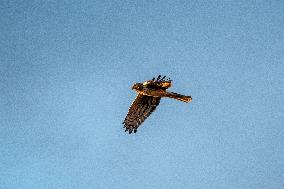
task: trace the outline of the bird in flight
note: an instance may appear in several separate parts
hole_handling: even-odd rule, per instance
[[[132,87],[138,94],[136,98],[132,103],[124,120],[123,125],[124,123],[125,132],[129,132],[130,135],[132,132],[136,133],[138,128],[146,118],[150,116],[150,115],[156,108],[159,105],[161,98],[166,97],[171,98],[182,101],[187,103],[192,101],[191,96],[187,96],[167,91],[166,90],[171,87],[171,81],[168,77],[166,80],[166,76],[162,77],[159,75],[156,79],[154,78],[143,83],[135,83]]]

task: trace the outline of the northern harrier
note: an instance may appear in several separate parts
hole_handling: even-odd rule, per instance
[[[167,97],[182,101],[187,103],[192,101],[191,96],[186,96],[172,92],[165,91],[171,87],[171,79],[166,79],[166,76],[162,77],[162,79],[160,74],[155,81],[155,78],[154,78],[143,83],[135,83],[132,87],[138,94],[136,98],[133,102],[129,109],[126,117],[123,123],[124,124],[125,132],[129,132],[130,135],[132,132],[136,133],[138,128],[141,124],[156,108],[159,104],[162,97]]]

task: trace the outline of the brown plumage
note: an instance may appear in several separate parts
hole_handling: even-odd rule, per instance
[[[170,88],[172,80],[166,79],[166,76],[162,77],[162,79],[160,74],[157,79],[153,78],[154,79],[146,81],[143,83],[135,83],[132,87],[138,94],[136,98],[131,105],[128,111],[128,113],[123,123],[124,124],[125,132],[129,132],[130,135],[132,132],[136,133],[138,128],[143,122],[156,108],[159,105],[161,98],[166,97],[171,98],[182,101],[187,103],[192,101],[191,96],[187,96],[171,92],[166,91],[166,89]]]

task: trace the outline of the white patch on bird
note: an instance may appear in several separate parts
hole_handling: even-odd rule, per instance
[[[152,82],[150,81],[145,81],[143,84],[143,86],[145,86],[150,83]]]

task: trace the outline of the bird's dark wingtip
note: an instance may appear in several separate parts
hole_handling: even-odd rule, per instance
[[[167,79],[167,76],[163,76],[163,77],[160,75],[158,75],[158,76],[155,81],[155,77],[151,80],[153,81],[162,82],[163,81],[167,81],[171,82],[172,80],[168,77]]]

